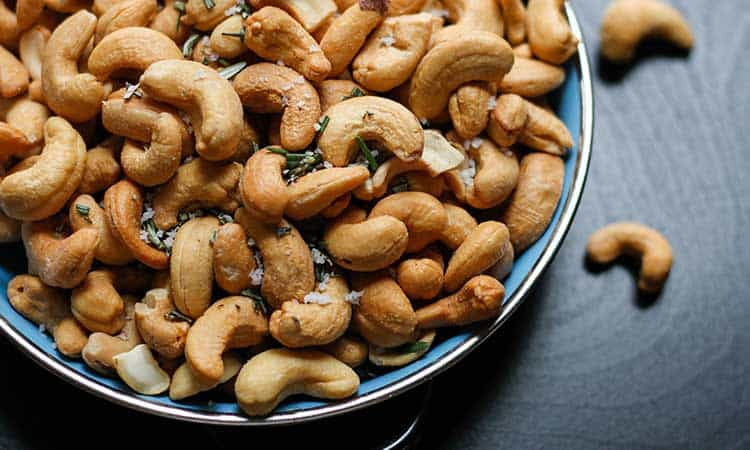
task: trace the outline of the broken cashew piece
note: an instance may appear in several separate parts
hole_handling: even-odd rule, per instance
[[[317,30],[330,18],[334,16],[337,11],[337,5],[331,0],[302,1],[296,0],[249,0],[253,9],[257,10],[266,6],[274,6],[283,9],[304,27],[307,31],[311,33]]]
[[[508,229],[504,224],[494,221],[486,221],[478,225],[466,238],[453,254],[446,269],[444,287],[447,292],[454,292],[472,277],[482,273],[503,259],[514,256],[505,254],[509,248],[507,244],[510,238]]]
[[[100,332],[112,335],[120,332],[125,324],[125,302],[114,287],[115,279],[115,273],[104,270],[95,270],[86,275],[86,279],[71,292],[71,310],[75,318],[88,330],[94,332]]]
[[[497,317],[502,310],[502,304],[505,293],[504,286],[493,277],[485,275],[478,275],[467,281],[458,292],[421,308],[416,311],[419,329],[430,329],[448,326],[460,326]]]
[[[134,306],[137,301],[133,296],[124,296],[125,305],[124,317],[125,323],[120,333],[114,336],[104,333],[99,332],[93,333],[89,336],[86,345],[82,351],[82,357],[84,361],[89,367],[98,372],[105,375],[111,374],[114,370],[114,363],[113,358],[118,354],[129,351],[137,345],[142,343],[133,317],[134,311]]]
[[[223,368],[223,374],[217,383],[203,384],[200,381],[195,375],[189,364],[186,362],[179,366],[172,376],[169,392],[169,396],[171,400],[181,400],[212,389],[219,385],[227,382],[239,373],[242,366],[242,361],[236,353],[232,352],[227,352],[222,355]]]
[[[170,377],[165,371],[161,369],[158,363],[148,348],[144,343],[136,346],[128,352],[121,353],[113,357],[115,368],[118,375],[126,385],[138,393],[145,395],[157,395],[163,393],[169,388],[170,382]]]
[[[205,216],[191,219],[180,227],[175,238],[170,259],[170,294],[178,310],[182,313],[194,319],[200,317],[209,306],[212,300],[213,272],[213,252],[211,244],[212,234],[217,231],[219,224],[218,219],[212,216]]]
[[[166,358],[173,359],[180,358],[184,353],[185,344],[190,324],[182,320],[172,320],[168,318],[170,313],[174,312],[175,306],[170,297],[168,288],[150,289],[145,295],[142,301],[136,304],[134,308],[134,317],[136,325],[144,343],[156,353]]]
[[[424,354],[428,352],[433,342],[436,335],[436,331],[430,330],[425,332],[413,343],[404,344],[404,348],[399,347],[388,349],[369,344],[369,359],[374,365],[382,367],[398,367],[406,365],[421,358]]]
[[[565,62],[576,52],[579,41],[573,33],[563,13],[565,0],[529,0],[527,7],[527,36],[530,47],[534,55],[543,61],[559,65]]]

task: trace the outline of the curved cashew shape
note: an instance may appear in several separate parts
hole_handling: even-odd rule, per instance
[[[527,36],[530,47],[535,56],[544,61],[554,64],[561,64],[568,60],[577,50],[579,41],[573,34],[569,25],[562,11],[565,0],[529,0],[527,7]]]
[[[178,168],[176,175],[167,184],[163,186],[153,200],[154,216],[154,222],[160,229],[167,230],[177,225],[179,212],[184,209],[199,207],[215,207],[231,213],[235,211],[239,205],[235,197],[235,193],[243,167],[237,163],[217,164],[197,158]]]
[[[351,201],[351,195],[352,194],[348,193],[335,200],[326,208],[320,212],[321,216],[328,219],[332,219],[337,217],[347,209]]]
[[[355,89],[359,89],[366,95],[368,94],[366,90],[356,83],[350,80],[332,79],[328,79],[316,84],[321,104],[321,110],[324,114],[330,107],[347,99]]]
[[[194,319],[200,317],[209,306],[212,298],[213,274],[213,252],[211,244],[211,236],[218,228],[219,224],[218,219],[212,216],[205,216],[192,219],[185,223],[177,232],[172,249],[170,261],[170,293],[178,310],[184,314]]]
[[[329,344],[342,336],[348,328],[352,313],[352,307],[345,297],[349,290],[348,286],[344,278],[340,276],[330,277],[324,289],[318,289],[321,293],[328,296],[331,301],[327,304],[288,302],[283,303],[280,309],[276,310],[270,317],[269,326],[271,335],[284,346],[290,348],[295,348]]]
[[[238,355],[234,352],[227,352],[222,355],[222,360],[224,368],[221,378],[214,384],[205,385],[200,382],[195,375],[187,362],[179,366],[172,376],[169,392],[169,396],[171,400],[181,400],[212,389],[219,385],[227,382],[238,374],[242,366],[242,361]]]
[[[39,220],[49,217],[61,210],[82,179],[86,157],[86,149],[82,138],[68,122],[58,117],[53,117],[47,120],[44,127],[45,147],[37,162],[28,168],[5,177],[0,183],[0,205],[8,216],[21,220]]]
[[[372,209],[369,216],[370,219],[382,216],[391,216],[403,222],[407,226],[409,237],[406,252],[411,253],[420,251],[439,238],[440,234],[447,224],[447,216],[440,201],[431,195],[420,192],[401,192],[386,197],[379,201]]]
[[[646,38],[657,38],[673,44],[682,49],[690,49],[693,45],[693,36],[689,25],[680,12],[671,6],[661,1],[655,0],[643,0],[629,1],[617,0],[612,2],[605,12],[601,27],[601,52],[608,59],[617,63],[625,63],[631,60],[639,43]]]
[[[486,275],[479,275],[468,280],[458,292],[421,308],[416,311],[419,329],[430,329],[448,326],[459,326],[490,319],[498,316],[502,310],[502,304],[505,293],[504,286],[494,278]]]
[[[499,82],[510,70],[514,61],[514,55],[507,42],[496,34],[480,31],[467,34],[462,34],[453,39],[434,46],[424,57],[419,64],[412,78],[409,94],[409,103],[413,112],[420,118],[431,119],[439,116],[447,106],[450,96],[457,88],[470,81],[484,81]]]
[[[115,274],[109,271],[97,270],[89,273],[83,282],[72,291],[71,298],[71,310],[75,318],[88,330],[94,332],[100,332],[113,335],[121,331],[125,323],[125,305],[124,301],[113,285],[115,281]]]
[[[240,184],[240,192],[243,204],[253,216],[269,224],[279,224],[289,199],[287,184],[283,177],[282,172],[286,166],[286,158],[267,149],[263,149],[249,158],[245,165]]]
[[[426,13],[388,17],[371,35],[362,49],[352,61],[352,75],[354,79],[368,89],[379,92],[385,92],[395,88],[408,80],[429,48],[430,38],[436,23],[440,23],[440,19]],[[383,44],[392,40],[392,46]]]
[[[82,356],[84,361],[89,367],[98,372],[105,375],[111,375],[114,371],[114,363],[113,359],[117,354],[128,352],[136,346],[142,343],[142,341],[134,320],[134,306],[138,300],[131,296],[124,296],[125,305],[124,318],[125,323],[119,334],[112,336],[106,333],[96,332],[89,336],[86,345],[82,351]]]
[[[563,156],[567,153],[567,149],[572,148],[574,144],[570,133],[565,125],[554,113],[531,102],[526,101],[527,119],[523,129],[518,138],[519,142],[531,148],[554,155]]]
[[[4,2],[0,2],[0,45],[9,48],[13,48],[18,44],[19,32],[17,18],[14,12],[7,7]]]
[[[232,15],[215,27],[211,33],[209,43],[212,50],[222,58],[231,59],[238,57],[248,50],[241,38],[236,35],[244,33],[244,22],[241,15]]]
[[[405,161],[412,161],[420,157],[424,143],[423,131],[419,122],[412,112],[397,102],[385,98],[370,96],[363,96],[349,99],[331,107],[325,112],[329,119],[329,124],[319,138],[318,143],[325,159],[335,166],[346,166],[354,154],[358,151],[357,136],[366,141],[376,141],[398,158]]]
[[[351,207],[326,227],[324,238],[330,255],[337,264],[347,269],[354,271],[370,272],[386,268],[398,260],[406,250],[409,239],[407,227],[402,221],[390,216],[374,217],[366,220],[366,212],[360,209]]]
[[[95,258],[105,264],[112,265],[124,265],[134,260],[133,255],[126,246],[124,246],[107,224],[105,211],[99,205],[94,198],[89,195],[79,195],[71,204],[69,211],[69,221],[74,232],[83,229],[93,229],[97,231],[99,235],[99,243],[96,248],[95,253]],[[81,213],[81,210],[85,211],[85,215]]]
[[[596,231],[589,239],[587,246],[587,254],[590,260],[598,264],[607,264],[612,262],[622,255],[634,255],[641,258],[641,268],[637,287],[644,292],[657,293],[661,290],[670,272],[673,259],[672,249],[667,239],[655,229],[638,223],[630,222],[618,222],[606,226]]]
[[[517,94],[505,94],[498,97],[496,106],[490,115],[487,132],[491,139],[498,145],[505,148],[509,147],[517,142],[526,125],[528,117],[528,102]]]
[[[483,82],[470,82],[458,88],[456,92],[450,97],[448,105],[448,110],[455,130],[458,135],[465,139],[471,139],[478,135],[486,128],[488,121],[490,112],[487,107],[491,99],[496,94],[496,89],[493,83]]]
[[[336,76],[344,72],[363,46],[367,37],[383,20],[383,16],[378,11],[362,10],[359,4],[354,4],[341,15],[333,20],[320,42],[320,46],[326,57],[330,62],[332,67],[329,76]]]
[[[95,44],[99,43],[108,35],[118,30],[130,27],[142,27],[148,25],[157,12],[157,2],[154,0],[123,0],[117,2],[109,8],[100,16],[96,27],[95,38]]]
[[[243,290],[250,287],[251,283],[250,274],[257,268],[253,252],[248,246],[245,232],[241,225],[234,223],[228,223],[219,227],[213,245],[213,268],[215,281],[222,289],[232,294],[238,294]]]
[[[81,182],[78,187],[78,192],[85,194],[94,194],[105,190],[118,181],[121,177],[121,169],[118,158],[122,144],[122,139],[116,136],[107,139],[96,146],[88,150],[85,167]]]
[[[359,387],[359,377],[351,368],[328,354],[313,350],[271,349],[252,357],[242,368],[237,378],[235,389],[237,400],[243,411],[250,416],[261,416],[269,413],[287,397],[297,394],[304,394],[320,398],[341,399],[353,395]]]
[[[200,0],[188,0],[186,3],[185,15],[180,18],[182,24],[189,26],[201,31],[208,31],[212,29],[224,20],[228,16],[224,13],[237,3],[232,0],[215,0],[213,8],[207,8],[207,3]]]
[[[179,358],[183,355],[187,336],[190,324],[183,321],[168,320],[167,316],[170,312],[175,311],[175,307],[170,297],[168,289],[150,289],[145,295],[142,301],[134,305],[134,317],[136,325],[144,343],[154,351],[165,358],[174,359]]]
[[[321,81],[326,78],[331,70],[331,64],[325,56],[315,40],[303,27],[303,26],[284,11],[275,7],[267,6],[253,13],[246,21],[246,29],[245,44],[259,56],[267,60],[280,61],[298,72],[310,81]]]
[[[563,68],[534,59],[528,58],[517,57],[510,71],[498,85],[498,89],[502,92],[516,94],[528,98],[541,97],[556,89],[564,83],[566,76]]]
[[[11,98],[22,94],[27,91],[29,84],[29,73],[25,66],[10,52],[0,45],[0,97],[5,98]]]
[[[311,33],[315,31],[319,28],[330,18],[334,16],[337,11],[337,5],[331,0],[317,0],[312,2],[308,1],[290,0],[249,0],[252,7],[257,10],[266,6],[274,6],[283,9],[302,25],[305,29]]]
[[[160,60],[183,59],[182,53],[172,39],[160,32],[145,27],[126,27],[113,32],[104,37],[94,48],[88,59],[88,70],[100,80],[105,80],[114,75],[131,72],[143,72],[153,63]]]
[[[153,132],[150,144],[145,148],[127,139],[122,149],[121,156],[122,168],[126,176],[146,187],[159,185],[168,181],[174,174],[180,165],[181,147],[181,123],[170,114],[162,113],[153,128]]]
[[[314,126],[319,120],[321,113],[319,97],[313,85],[307,81],[297,72],[287,67],[283,67],[269,63],[259,63],[248,67],[241,72],[234,78],[233,85],[241,101],[250,111],[258,113],[282,113],[280,132],[281,144],[283,148],[292,151],[304,150],[311,144],[317,134]]]
[[[275,309],[280,308],[286,301],[300,301],[314,289],[315,283],[314,267],[311,252],[304,240],[295,227],[283,220],[277,225],[268,225],[252,217],[245,208],[240,208],[235,215],[235,220],[244,228],[247,235],[254,240],[261,254],[264,267],[264,273],[261,288],[261,293],[264,299]],[[279,233],[278,229],[289,230],[284,233]]]
[[[424,344],[416,351],[410,351],[406,353],[400,348],[390,349],[384,348],[374,345],[369,345],[369,359],[372,364],[383,367],[398,367],[406,365],[421,358],[425,354],[429,351],[429,349],[433,342],[437,332],[431,329],[430,331],[422,332],[420,337],[416,339],[415,344]]]
[[[454,253],[450,260],[445,273],[444,287],[447,292],[455,291],[473,276],[480,274],[507,257],[508,246],[507,246],[510,236],[508,229],[504,224],[494,221],[486,221],[478,225],[466,238]]]
[[[368,356],[368,344],[353,336],[347,335],[341,337],[333,342],[321,347],[320,350],[329,354],[350,367],[354,368],[359,366],[364,363]]]
[[[42,87],[47,106],[57,114],[76,123],[85,122],[95,117],[99,112],[102,101],[108,93],[104,85],[89,73],[79,73],[77,63],[93,36],[97,21],[97,17],[84,9],[65,19],[53,32],[44,50],[42,69]]]
[[[15,152],[14,155],[20,158],[24,158],[41,152],[44,135],[44,126],[50,115],[49,110],[42,104],[34,101],[25,96],[14,99],[11,103],[8,109],[4,113],[7,125],[22,133],[29,145],[34,146],[25,152]],[[10,148],[5,151],[12,151]],[[0,112],[0,116],[4,115]]]
[[[342,196],[356,189],[368,180],[369,172],[364,166],[323,169],[303,176],[287,187],[289,200],[285,209],[285,214],[293,220],[301,220],[309,218],[321,212]]]
[[[246,297],[232,296],[220,300],[211,305],[202,316],[197,319],[188,332],[185,350],[185,356],[198,380],[206,384],[216,383],[220,380],[224,371],[224,365],[221,356],[227,350],[234,348],[241,348],[259,344],[268,332],[268,321],[254,306],[253,300]]]
[[[498,0],[445,0],[444,3],[455,23],[438,31],[432,39],[433,46],[452,39],[462,33],[478,31],[489,32],[501,37],[504,35],[504,21]]]
[[[216,72],[199,63],[190,61],[166,60],[152,63],[141,77],[141,88],[156,100],[165,102],[187,112],[195,129],[196,139],[196,150],[205,159],[215,161],[230,158],[238,148],[243,122],[243,111],[241,102],[230,82],[224,79]]]
[[[30,275],[18,275],[8,283],[7,295],[12,307],[26,318],[37,324],[42,325],[51,332],[58,351],[69,358],[78,358],[87,341],[86,332],[71,314],[69,303],[59,290],[46,285],[37,277]]]
[[[383,271],[371,274],[356,274],[352,281],[354,288],[363,293],[352,319],[353,328],[369,343],[382,347],[394,347],[414,340],[417,318],[409,300],[396,282]]]
[[[394,179],[398,176],[405,173],[424,169],[424,163],[420,160],[406,162],[396,158],[391,158],[379,166],[373,175],[361,186],[354,191],[355,197],[361,200],[368,201],[382,197],[386,193],[389,186]],[[425,138],[427,139],[428,134],[424,133]]]
[[[42,72],[42,60],[45,47],[52,33],[46,28],[40,25],[36,25],[26,31],[20,36],[18,50],[20,58],[24,65],[28,70],[30,75],[33,80],[40,80]]]
[[[181,19],[182,13],[175,8],[175,2],[178,0],[164,0],[164,6],[155,16],[149,25],[150,29],[161,32],[180,45],[188,38],[192,30],[190,26],[182,24]]]
[[[11,126],[4,122],[0,122],[0,164],[5,165],[5,163],[13,157],[18,156],[34,148],[22,131],[19,130],[15,127]]]
[[[107,224],[114,234],[133,255],[137,260],[150,267],[157,270],[162,270],[168,267],[169,258],[166,253],[150,246],[140,238],[141,225],[140,221],[143,207],[143,195],[139,186],[131,181],[124,179],[113,185],[105,192],[104,200]]]
[[[501,7],[504,20],[504,26],[507,39],[511,45],[516,46],[525,42],[526,38],[526,8],[521,0],[499,0]]]
[[[402,261],[398,266],[396,270],[396,281],[410,300],[428,300],[433,298],[440,293],[443,287],[444,277],[443,273],[444,265],[442,254],[434,249],[428,249],[413,258]]]
[[[549,224],[559,201],[561,195],[564,177],[564,163],[559,157],[542,153],[530,153],[522,158],[517,186],[499,220],[508,227],[515,254],[519,254],[537,240],[542,234]]]

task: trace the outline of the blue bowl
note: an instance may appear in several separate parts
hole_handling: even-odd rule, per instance
[[[351,398],[336,402],[312,400],[307,398],[295,397],[285,402],[271,415],[261,418],[244,417],[235,402],[219,402],[201,398],[183,402],[172,402],[167,395],[155,396],[143,396],[133,392],[119,380],[102,376],[89,369],[82,361],[67,359],[55,350],[50,336],[41,332],[37,326],[20,315],[9,304],[6,294],[7,284],[13,276],[7,254],[0,257],[0,331],[41,366],[65,380],[91,393],[124,406],[157,415],[195,422],[230,425],[265,425],[295,423],[327,417],[359,409],[392,397],[428,380],[457,362],[500,327],[517,308],[532,286],[552,260],[567,232],[579,203],[588,170],[593,126],[593,98],[587,54],[579,27],[572,10],[567,5],[567,13],[573,30],[581,42],[578,55],[567,64],[567,78],[565,83],[551,99],[557,113],[571,131],[576,144],[566,158],[564,186],[561,199],[550,225],[540,239],[516,259],[512,272],[504,281],[506,296],[503,312],[494,322],[480,324],[462,329],[436,345],[422,358],[408,365],[362,382],[356,395]]]

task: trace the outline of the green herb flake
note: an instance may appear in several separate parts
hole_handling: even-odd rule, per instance
[[[157,228],[153,220],[154,219],[150,219],[144,224],[147,234],[147,238],[149,243],[158,249],[163,251],[166,250],[166,245],[159,238],[157,234]]]
[[[211,235],[209,241],[209,242],[212,246],[215,242],[217,237],[218,231],[219,230],[214,230]]]
[[[203,2],[206,8],[209,10],[213,9],[216,5],[214,1],[215,0],[203,0]]]
[[[323,117],[319,123],[319,127],[316,134],[320,135],[324,132],[328,125],[330,121],[330,117],[326,115],[326,116]]]
[[[196,33],[192,33],[187,39],[184,43],[182,47],[182,53],[185,58],[189,58],[192,56],[193,50],[198,41],[202,36]]]
[[[247,62],[242,61],[229,66],[222,69],[218,72],[221,77],[227,80],[230,80],[240,72],[247,66]]]
[[[252,153],[254,154],[258,152],[260,150],[259,145],[256,141],[252,141]]]
[[[172,322],[186,322],[190,324],[193,324],[193,319],[176,310],[171,310],[164,315],[165,320]]]
[[[276,147],[268,147],[268,151],[275,154],[281,155],[286,157],[288,156],[288,152],[282,148]]]
[[[396,179],[390,190],[393,193],[397,193],[404,192],[409,190],[409,185],[408,181],[405,177],[401,176],[397,178]]]
[[[292,229],[290,226],[281,226],[277,228],[276,229],[276,236],[280,238],[285,236],[291,233]]]
[[[236,37],[244,41],[245,37],[245,32],[244,27],[243,27],[240,32],[225,32],[221,33],[223,36]]]
[[[394,352],[401,354],[420,353],[426,351],[430,347],[429,343],[421,341],[416,342],[404,344],[400,346],[393,349]]]
[[[218,61],[221,66],[226,67],[231,65],[231,62],[223,58],[219,58]]]
[[[179,12],[176,23],[175,33],[179,32],[181,23],[181,19],[186,13],[186,5],[184,1],[176,1],[173,5],[174,9],[178,11]]]
[[[347,100],[356,97],[360,97],[365,95],[363,91],[360,88],[356,87],[351,90],[351,91],[349,95],[343,97],[342,100]]]
[[[92,223],[91,219],[89,216],[90,211],[90,207],[86,205],[81,204],[77,204],[76,203],[75,208],[78,214],[83,217],[88,223]]]
[[[251,289],[246,289],[241,291],[240,295],[247,297],[252,299],[254,303],[254,308],[256,312],[259,312],[265,316],[269,315],[269,309],[265,301],[261,295],[255,291]]]
[[[358,145],[360,151],[368,162],[369,168],[372,174],[378,169],[378,165],[374,157],[369,148],[365,142],[361,137],[362,136],[356,135],[355,139]]]

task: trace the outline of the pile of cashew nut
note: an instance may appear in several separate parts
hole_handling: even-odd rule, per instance
[[[515,257],[534,243],[549,225],[562,193],[565,154],[574,144],[569,132],[544,99],[566,80],[562,64],[576,52],[577,43],[558,0],[376,0],[93,0],[17,0],[15,12],[0,5],[0,243],[23,242],[28,260],[28,274],[18,275],[8,285],[8,299],[17,311],[52,335],[58,352],[69,358],[82,358],[93,371],[119,378],[137,393],[181,400],[197,395],[232,395],[247,415],[265,415],[294,393],[336,400],[356,394],[363,373],[407,364],[423,356],[440,336],[435,330],[491,320],[501,313],[505,291],[500,280],[511,271]]]

